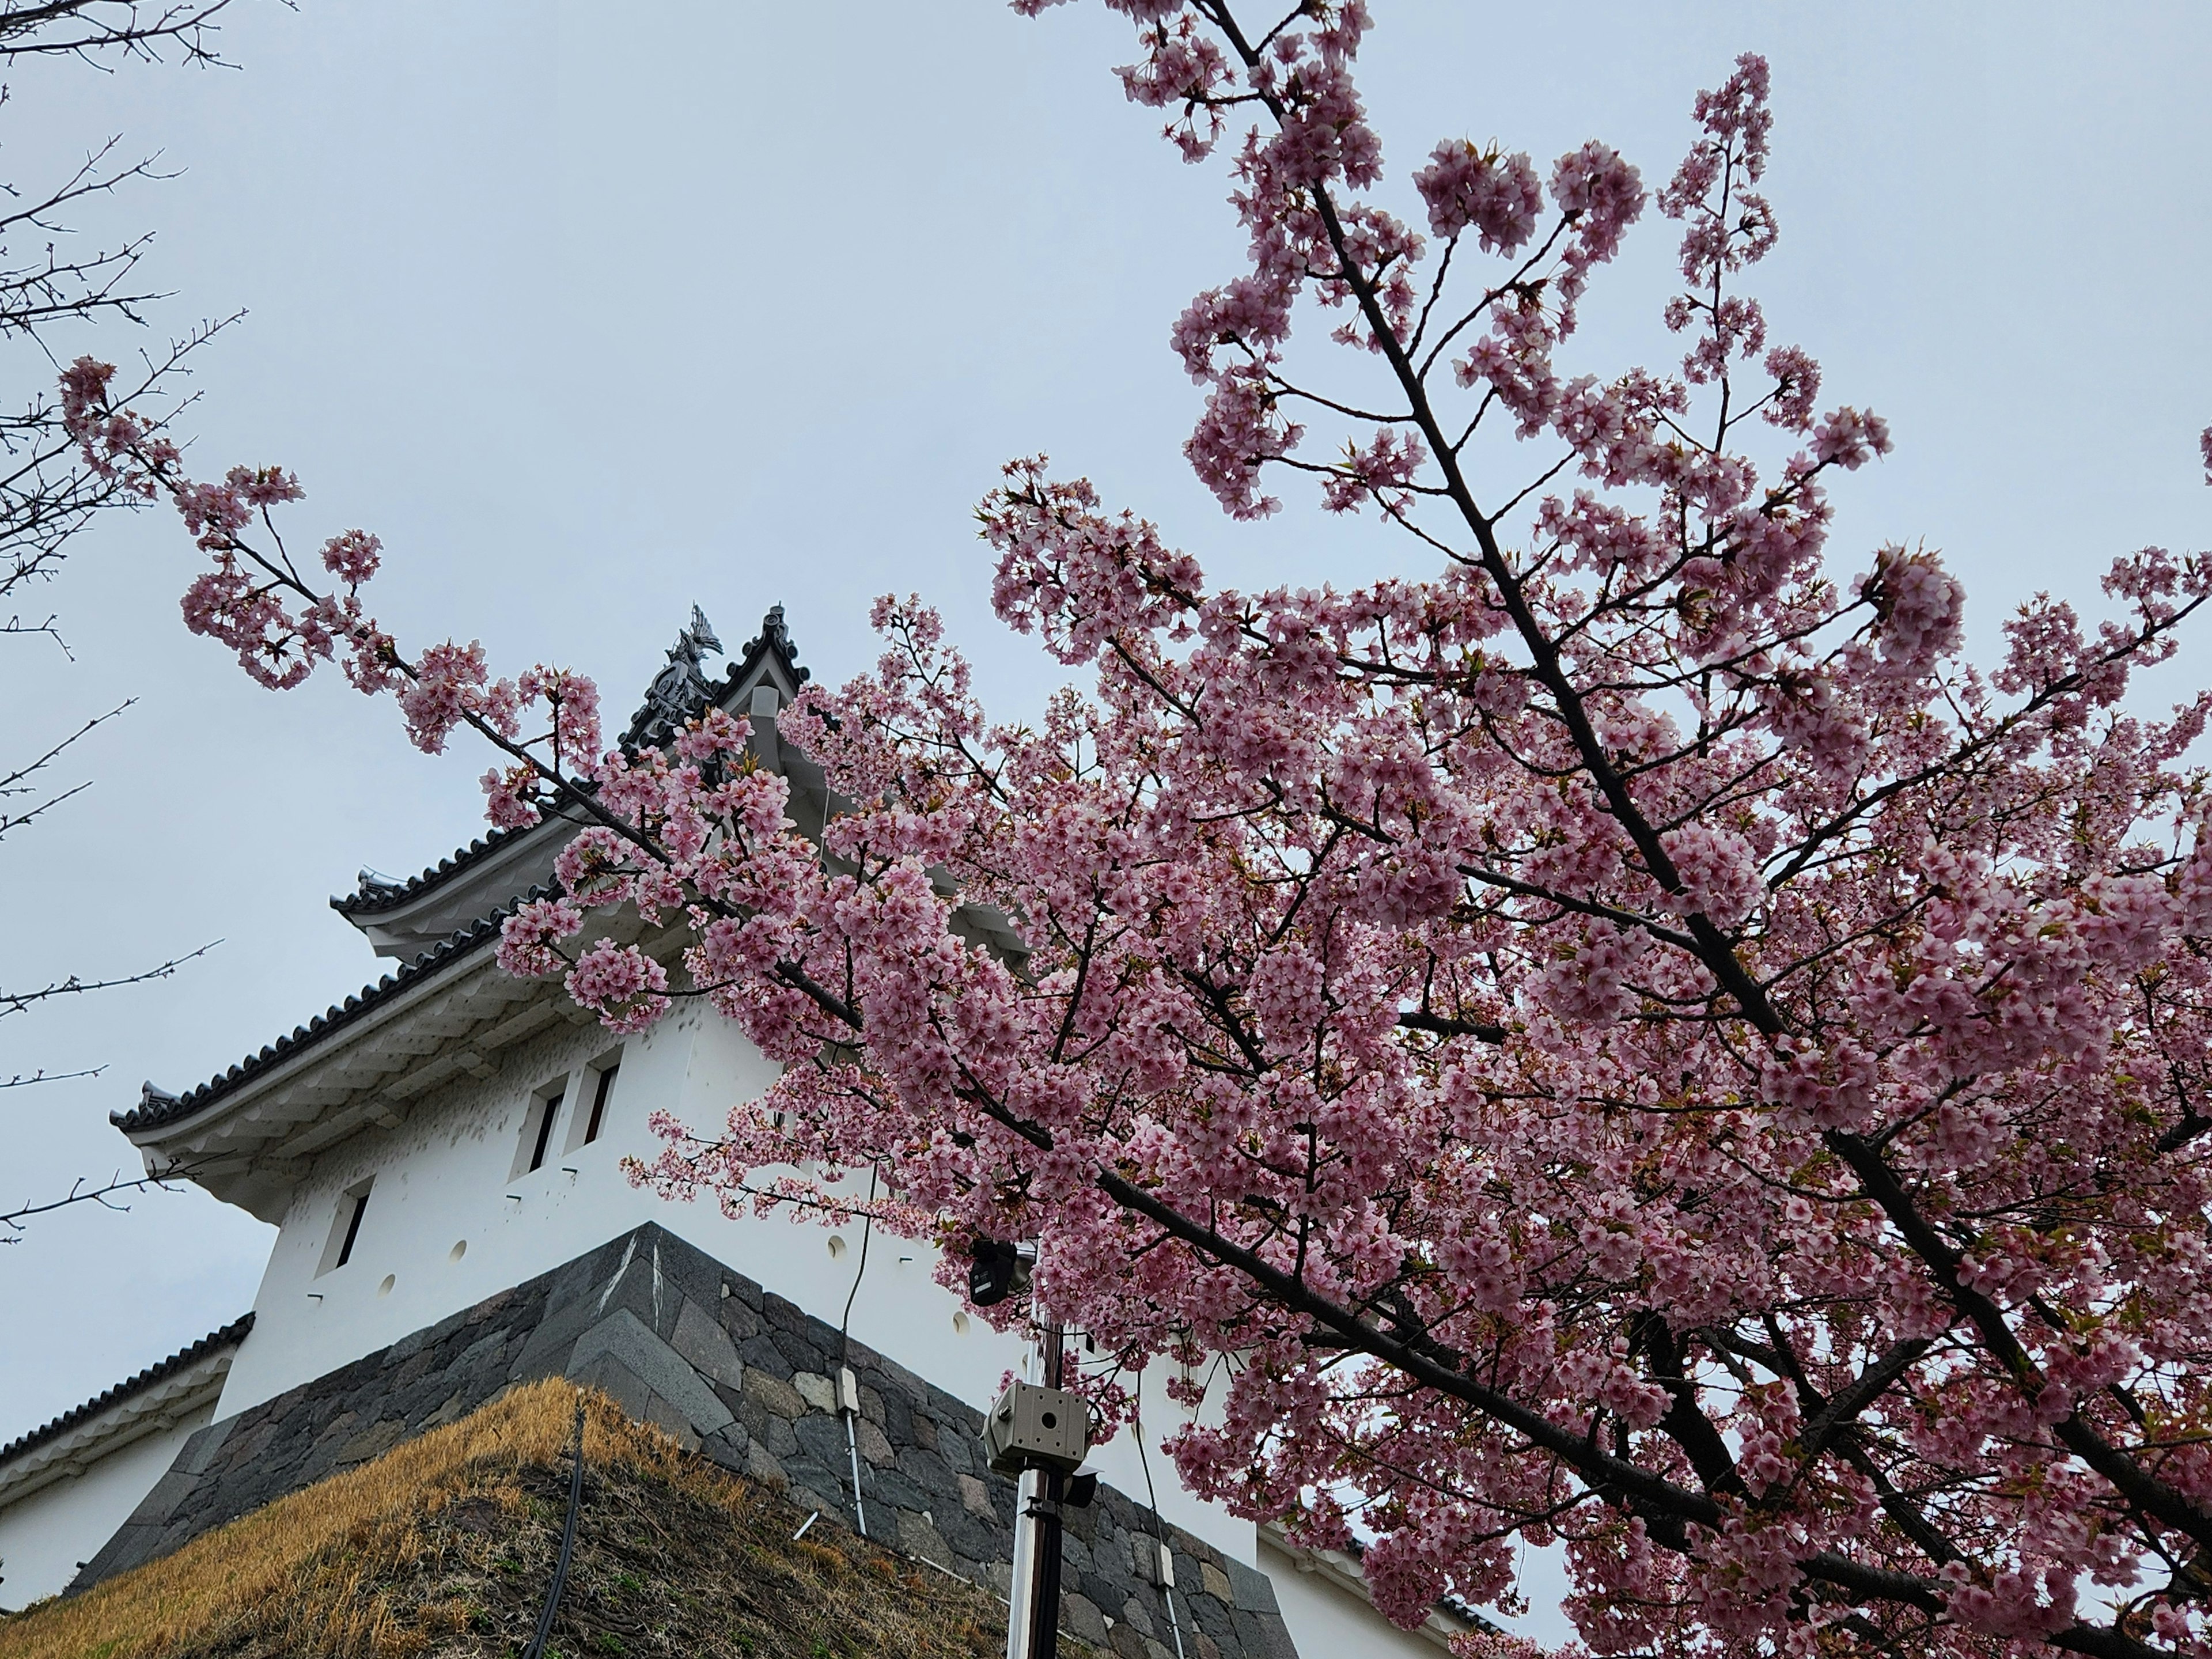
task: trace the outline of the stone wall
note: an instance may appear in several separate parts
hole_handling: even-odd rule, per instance
[[[465,1413],[515,1383],[556,1374],[599,1387],[705,1456],[850,1527],[854,1522],[844,1421],[836,1410],[838,1333],[653,1224],[320,1378],[195,1432],[161,1481],[71,1585],[75,1590],[167,1553],[194,1535]],[[979,1413],[857,1343],[845,1358],[860,1382],[859,1444],[867,1531],[878,1540],[1005,1595],[1009,1582],[1015,1486],[985,1467]],[[1062,1627],[1127,1659],[1175,1659],[1175,1629],[1162,1591],[1150,1582],[1158,1528],[1148,1509],[1103,1485],[1095,1505],[1068,1512],[1063,1573]],[[1168,1528],[1185,1659],[1297,1659],[1268,1578],[1176,1528]]]

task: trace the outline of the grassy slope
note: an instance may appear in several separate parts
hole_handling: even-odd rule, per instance
[[[551,1574],[565,1510],[576,1390],[555,1380],[516,1391],[470,1416],[198,1539],[178,1552],[70,1601],[45,1602],[0,1624],[0,1659],[124,1659],[157,1655],[205,1659],[399,1659],[421,1653],[507,1659],[529,1640]],[[632,1423],[605,1396],[586,1393],[586,1493],[574,1565],[551,1645],[567,1659],[623,1655],[750,1656],[753,1659],[857,1659],[857,1656],[982,1656],[1003,1650],[1003,1608],[984,1592],[860,1540],[824,1520],[794,1544],[801,1511],[680,1451],[655,1431]]]

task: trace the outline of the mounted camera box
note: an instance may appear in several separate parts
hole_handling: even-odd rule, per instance
[[[991,1469],[1012,1477],[1030,1468],[1072,1473],[1082,1463],[1088,1449],[1088,1408],[1080,1396],[1071,1391],[1017,1381],[1010,1385],[994,1407],[985,1425],[984,1443]]]

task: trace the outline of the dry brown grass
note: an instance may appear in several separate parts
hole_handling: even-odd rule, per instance
[[[68,1601],[43,1603],[0,1625],[0,1659],[410,1659],[419,1654],[505,1659],[528,1639],[550,1579],[568,1494],[568,1457],[577,1390],[555,1380],[519,1389],[473,1414],[203,1536],[168,1556]],[[821,1523],[794,1545],[797,1510],[682,1451],[657,1431],[633,1423],[605,1395],[586,1393],[587,1490],[575,1561],[552,1645],[568,1659],[648,1654],[726,1655],[734,1659],[844,1659],[857,1655],[987,1656],[1003,1644],[1003,1611],[993,1598]]]

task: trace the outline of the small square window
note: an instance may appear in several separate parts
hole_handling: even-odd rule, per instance
[[[349,1263],[359,1238],[373,1183],[373,1178],[358,1183],[342,1193],[325,1249],[316,1273],[319,1277]]]

